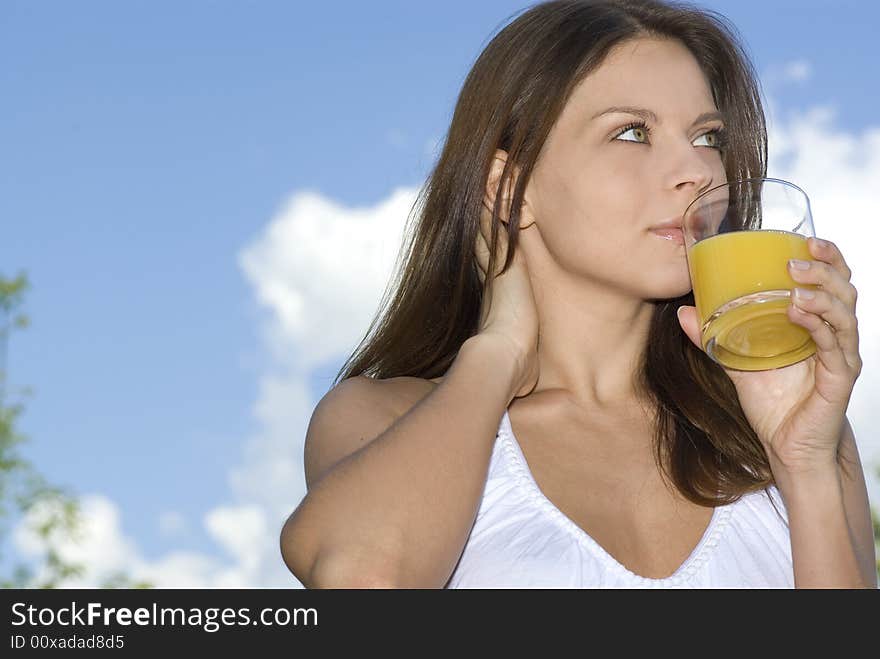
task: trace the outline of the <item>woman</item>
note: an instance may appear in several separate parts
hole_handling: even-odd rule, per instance
[[[533,6],[502,30],[479,57],[463,86],[441,156],[427,183],[393,297],[312,415],[304,448],[308,493],[283,527],[280,550],[288,567],[306,587],[876,587],[874,547],[865,482],[845,408],[861,368],[855,313],[856,295],[845,260],[835,245],[809,240],[812,268],[790,271],[795,281],[821,285],[813,300],[794,298],[788,318],[809,330],[819,351],[803,363],[768,372],[727,372],[703,354],[683,246],[650,230],[675,224],[698,193],[728,180],[766,175],[766,129],[753,69],[722,16],[652,1],[562,0]]]

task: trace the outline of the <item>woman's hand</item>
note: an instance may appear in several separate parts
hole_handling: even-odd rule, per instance
[[[524,253],[521,247],[515,251],[511,264],[505,273],[499,274],[507,254],[508,242],[506,227],[500,227],[496,249],[496,257],[491,294],[486,294],[486,283],[489,264],[491,228],[491,212],[485,204],[482,211],[474,252],[480,281],[484,288],[481,305],[479,335],[488,337],[510,349],[519,369],[514,397],[525,396],[535,388],[538,378],[538,368],[537,347],[539,328],[538,314]],[[527,235],[528,228],[520,228],[519,241],[522,246],[523,241],[532,239],[531,235]]]
[[[807,270],[788,269],[792,277],[798,283],[820,285],[810,300],[793,295],[787,313],[790,321],[808,330],[817,347],[817,353],[798,363],[774,370],[749,372],[724,368],[737,390],[741,406],[750,424],[764,445],[771,463],[791,473],[820,470],[836,464],[837,450],[846,422],[845,415],[855,382],[862,370],[857,322],[855,311],[857,291],[850,282],[851,272],[837,246],[829,242],[808,238],[809,250],[815,259]],[[686,305],[679,310],[679,323],[693,343],[702,349],[701,333],[695,307]]]

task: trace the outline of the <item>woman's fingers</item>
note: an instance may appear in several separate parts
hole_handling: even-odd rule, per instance
[[[482,276],[480,280],[484,281],[489,267],[492,221],[491,210],[484,204],[481,210],[480,222],[475,244],[475,252]],[[498,239],[496,243],[496,248],[495,274],[497,275],[500,271],[507,253],[507,237],[504,225],[499,225]]]
[[[815,314],[823,321],[829,324],[830,337],[826,331],[820,331],[819,340],[828,343],[832,338],[839,347],[847,363],[852,367],[860,366],[858,325],[855,311],[857,291],[847,278],[849,270],[842,260],[827,253],[824,258],[829,258],[837,261],[837,265],[819,260],[800,262],[807,265],[806,269],[799,269],[796,263],[789,264],[789,271],[793,279],[799,283],[818,285],[816,290],[805,290],[806,294],[814,294],[812,299],[793,296],[793,304],[804,311]]]
[[[488,269],[489,250],[488,245],[489,240],[487,230],[487,215],[485,206],[481,207],[480,219],[478,229],[476,236],[474,249],[479,271],[481,284],[485,282],[485,276]]]
[[[792,306],[789,317],[792,321],[808,330],[817,346],[817,356],[830,372],[841,374],[861,370],[861,362],[858,351],[858,336],[857,321],[855,315],[840,299],[823,289],[811,290],[796,288],[792,296]]]
[[[807,241],[810,252],[816,259],[829,263],[833,268],[839,272],[844,280],[850,281],[852,273],[845,260],[839,248],[832,242],[811,237]]]
[[[858,293],[855,287],[849,282],[848,267],[844,264],[839,267],[830,262],[819,260],[805,261],[791,260],[789,264],[789,272],[794,280],[800,283],[815,284],[830,292],[840,299],[850,310],[855,311]]]

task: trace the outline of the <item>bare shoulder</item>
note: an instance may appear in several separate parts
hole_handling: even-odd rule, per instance
[[[429,379],[407,376],[401,376],[382,380],[373,380],[378,386],[384,388],[389,402],[396,410],[395,416],[398,417],[403,415],[419,402],[422,398],[432,391],[443,378]]]
[[[405,376],[381,379],[360,375],[343,380],[327,392],[318,403],[312,414],[306,434],[304,453],[306,484],[308,489],[333,467],[347,457],[367,445],[391,426],[441,382],[443,378],[427,379]]]

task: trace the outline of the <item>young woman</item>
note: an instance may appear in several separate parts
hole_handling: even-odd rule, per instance
[[[308,492],[281,531],[281,552],[288,567],[306,587],[876,587],[874,546],[865,481],[846,408],[861,367],[855,311],[856,295],[845,260],[835,245],[810,239],[811,268],[790,271],[795,281],[821,285],[813,300],[793,298],[789,319],[809,330],[819,350],[805,361],[770,372],[739,372],[722,369],[702,352],[684,246],[651,230],[675,225],[696,195],[728,180],[766,175],[766,128],[753,68],[723,16],[651,0],[562,0],[534,5],[499,32],[478,58],[463,86],[441,156],[424,189],[394,294],[313,414],[304,447]]]

